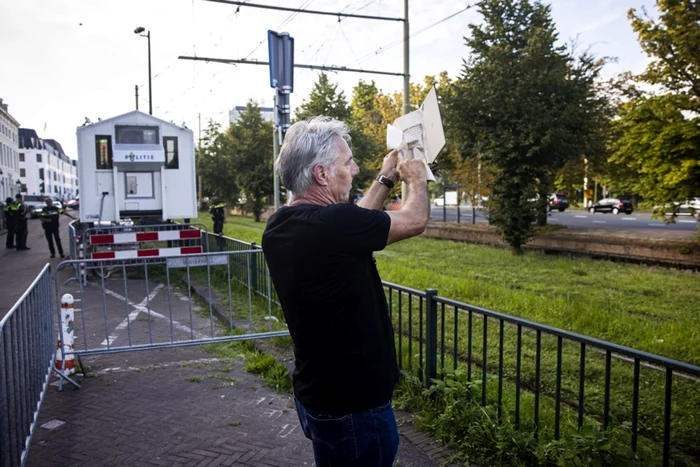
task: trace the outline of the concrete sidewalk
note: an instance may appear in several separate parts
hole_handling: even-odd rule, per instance
[[[197,348],[175,349],[96,357],[83,361],[92,369],[80,390],[66,386],[61,393],[54,384],[50,388],[40,414],[39,425],[30,449],[27,466],[39,467],[78,466],[313,466],[314,462],[311,444],[301,432],[292,398],[262,386],[257,376],[245,372],[242,360],[219,361]],[[436,466],[445,450],[405,421],[411,417],[398,413],[402,435],[397,465],[404,467]]]

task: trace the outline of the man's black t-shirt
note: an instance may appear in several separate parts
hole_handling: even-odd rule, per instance
[[[365,410],[385,404],[390,400],[398,375],[392,326],[382,285],[372,254],[385,247],[390,226],[390,218],[385,212],[360,208],[351,204],[336,204],[327,206],[304,205],[282,208],[270,218],[262,240],[263,251],[293,339],[295,356],[294,389],[296,398],[307,408],[333,414]]]

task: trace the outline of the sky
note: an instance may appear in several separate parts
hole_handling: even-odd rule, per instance
[[[148,112],[148,64],[147,39],[132,32],[139,26],[151,31],[153,116],[187,126],[196,132],[211,120],[227,125],[229,109],[253,99],[261,106],[271,106],[274,90],[269,87],[269,70],[266,66],[225,64],[177,59],[179,55],[218,58],[246,58],[267,62],[267,29],[289,32],[295,41],[295,63],[336,66],[395,72],[403,72],[402,22],[297,14],[198,0],[0,0],[0,95],[22,127],[35,129],[41,137],[59,140],[69,157],[77,158],[76,129],[89,117],[93,122],[129,112],[135,108],[135,86],[139,86],[139,109]],[[552,12],[562,44],[576,41],[578,50],[590,49],[595,55],[615,58],[603,69],[606,78],[624,71],[642,72],[648,62],[627,19],[627,10],[645,8],[654,15],[654,0],[551,0]],[[482,20],[474,7],[436,25],[430,26],[474,3],[460,0],[410,0],[410,74],[414,83],[445,70],[455,79],[468,52],[463,42],[471,24]],[[250,3],[398,18],[403,16],[403,0],[254,0]],[[402,77],[332,71],[329,76],[350,99],[353,86],[361,79],[375,82],[383,92],[402,91]],[[307,97],[319,72],[296,68],[292,107],[297,107]]]

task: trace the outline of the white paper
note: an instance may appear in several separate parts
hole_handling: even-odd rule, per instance
[[[397,149],[401,160],[419,159],[425,162],[427,171],[427,180],[435,181],[434,176],[428,165],[433,162],[445,144],[445,136],[439,109],[436,90],[433,86],[419,109],[398,118],[391,124],[387,125],[387,149]]]

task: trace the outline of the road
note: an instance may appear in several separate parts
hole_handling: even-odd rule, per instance
[[[622,214],[618,215],[598,213],[592,214],[586,211],[578,210],[567,210],[563,212],[552,211],[548,219],[548,223],[555,224],[560,224],[572,227],[581,227],[619,229],[651,229],[683,231],[696,231],[698,224],[696,220],[688,216],[679,217],[674,224],[666,224],[658,220],[651,219],[651,214],[642,212],[629,215]],[[472,211],[470,207],[462,207],[460,211],[460,223],[472,224]],[[432,206],[431,211],[431,221],[443,222],[443,208]],[[458,213],[456,207],[447,207],[445,211],[447,222],[457,222]],[[488,224],[483,211],[476,210],[476,224]]]

